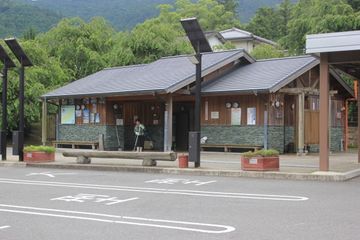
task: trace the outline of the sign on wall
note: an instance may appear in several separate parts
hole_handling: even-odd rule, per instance
[[[247,125],[256,125],[256,108],[247,108]]]
[[[62,106],[61,107],[61,124],[75,124],[75,105],[64,105]]]
[[[216,111],[212,112],[211,113],[211,119],[219,119],[219,112],[218,111],[214,112]]]
[[[241,108],[231,108],[231,125],[241,125]]]

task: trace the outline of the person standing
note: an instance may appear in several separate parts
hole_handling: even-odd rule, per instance
[[[140,119],[136,119],[135,124],[134,130],[135,136],[135,145],[134,150],[136,149],[137,152],[142,152],[143,148],[144,148],[145,134],[145,126],[142,124],[141,123]]]

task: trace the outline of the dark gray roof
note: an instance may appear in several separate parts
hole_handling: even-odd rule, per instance
[[[177,56],[173,57],[162,58],[152,63],[145,65],[139,65],[124,67],[105,69],[96,73],[71,83],[65,86],[55,90],[42,96],[44,98],[57,98],[66,97],[89,96],[121,95],[132,94],[159,93],[169,93],[174,92],[191,83],[195,80],[195,65],[191,63],[188,56]],[[202,75],[204,76],[242,57],[246,58],[250,62],[255,62],[242,48],[237,50],[209,53],[203,53]]]
[[[230,92],[275,92],[318,64],[319,64],[319,60],[317,58],[310,56],[302,56],[298,57],[294,57],[277,59],[273,59],[258,61],[252,64],[246,65],[239,68],[215,81],[208,83],[202,88],[202,92],[206,94]]]

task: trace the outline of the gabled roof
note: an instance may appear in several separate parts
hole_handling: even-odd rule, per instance
[[[275,92],[297,78],[307,71],[319,64],[319,60],[317,58],[310,56],[302,56],[300,57],[296,57],[273,59],[258,61],[252,64],[246,65],[239,68],[217,80],[206,84],[202,89],[203,94],[213,94],[237,92],[239,93],[260,92]]]
[[[91,96],[127,95],[165,93],[172,93],[195,81],[195,65],[190,60],[187,54],[182,56],[178,56],[162,58],[150,64],[105,69],[81,79],[73,82],[65,86],[55,90],[42,96],[44,98],[63,98],[68,97]],[[250,62],[256,61],[251,57],[242,49],[237,50],[209,53],[203,53],[202,75],[205,76],[210,73],[215,71],[224,66],[241,58],[244,58]]]
[[[232,28],[220,32],[221,36],[226,40],[255,40],[260,42],[265,43],[272,45],[276,45],[278,44],[270,40],[257,36],[250,32],[246,31],[236,28]]]

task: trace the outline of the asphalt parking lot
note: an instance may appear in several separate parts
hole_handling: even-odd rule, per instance
[[[313,182],[236,178],[228,178],[135,173],[106,172],[78,170],[63,170],[28,168],[4,168],[0,169],[0,240],[38,239],[155,239],[308,239],[357,239],[360,233],[358,226],[360,219],[358,205],[360,198],[359,179],[341,183]]]

